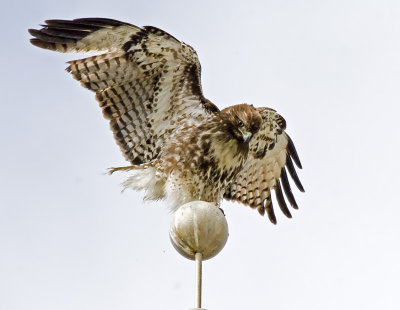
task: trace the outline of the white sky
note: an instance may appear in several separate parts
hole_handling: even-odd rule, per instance
[[[290,221],[277,211],[278,225],[274,226],[256,212],[238,204],[223,202],[230,230],[229,242],[218,256],[204,264],[204,309],[400,309],[400,211],[398,178],[400,79],[400,1],[248,1],[227,3],[176,1],[36,1],[5,1],[1,22],[2,36],[0,64],[1,106],[0,138],[2,170],[0,180],[0,309],[14,310],[115,309],[189,309],[194,303],[194,264],[178,255],[170,244],[168,234],[170,215],[162,202],[144,205],[141,201],[142,194],[128,191],[121,195],[119,184],[124,177],[103,175],[107,168],[125,163],[91,92],[83,88],[64,71],[66,61],[80,57],[37,49],[29,44],[27,28],[35,28],[46,19],[56,18],[101,17],[113,18],[139,25],[152,25],[163,29],[194,47],[198,52],[203,70],[203,87],[206,96],[221,108],[244,102],[274,108],[286,118],[289,133],[297,146],[304,168],[299,174],[306,190],[305,195],[293,189],[300,208]]]

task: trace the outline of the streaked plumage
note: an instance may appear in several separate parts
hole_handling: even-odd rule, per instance
[[[123,185],[139,190],[146,190],[145,199],[154,200],[168,198],[173,209],[190,200],[203,200],[219,204],[223,198],[240,202],[258,210],[263,216],[266,210],[271,222],[276,223],[271,198],[271,188],[275,191],[278,204],[285,215],[291,217],[283,193],[292,207],[298,209],[287,176],[287,170],[300,190],[304,191],[296,173],[293,162],[301,169],[301,165],[292,141],[285,132],[286,124],[284,119],[271,108],[255,108],[251,105],[243,104],[229,107],[221,111],[203,95],[200,80],[200,65],[195,50],[162,30],[148,26],[142,28],[115,20],[99,18],[84,18],[70,21],[64,20],[48,20],[41,30],[30,29],[32,44],[42,48],[63,52],[98,53],[94,56],[69,62],[67,71],[85,87],[95,92],[104,117],[110,121],[111,130],[126,159],[133,165],[112,170],[126,170],[134,172]]]

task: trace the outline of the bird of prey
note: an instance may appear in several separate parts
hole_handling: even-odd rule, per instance
[[[237,201],[258,210],[261,215],[267,214],[272,223],[276,223],[270,192],[274,190],[279,207],[287,217],[291,217],[286,201],[294,208],[298,208],[288,180],[288,172],[299,190],[304,191],[294,167],[302,167],[292,140],[285,131],[286,125],[285,119],[273,109],[245,104],[234,105],[221,110],[203,95],[200,78],[201,67],[195,50],[166,32],[153,26],[138,27],[128,23],[104,18],[81,18],[72,20],[47,20],[40,30],[29,29],[32,44],[38,47],[60,52],[93,53],[91,57],[70,61],[66,70],[85,87],[93,91],[105,118],[109,120],[111,129],[122,152],[131,165],[112,169],[111,172],[122,170],[131,172],[123,187],[145,191],[145,200],[168,199],[172,210],[189,201],[200,200],[219,204],[222,199]]]

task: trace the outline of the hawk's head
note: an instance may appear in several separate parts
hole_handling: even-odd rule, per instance
[[[226,135],[226,140],[235,139],[238,141],[240,145],[247,145],[255,133],[257,133],[261,125],[262,119],[259,113],[252,105],[244,104],[237,105],[231,106],[225,109],[220,112],[220,123],[222,127],[221,129]]]

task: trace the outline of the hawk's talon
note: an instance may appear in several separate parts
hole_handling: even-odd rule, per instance
[[[108,172],[111,176],[114,172],[119,171],[128,171],[132,170],[136,168],[135,166],[125,166],[123,167],[113,167],[108,169]]]

